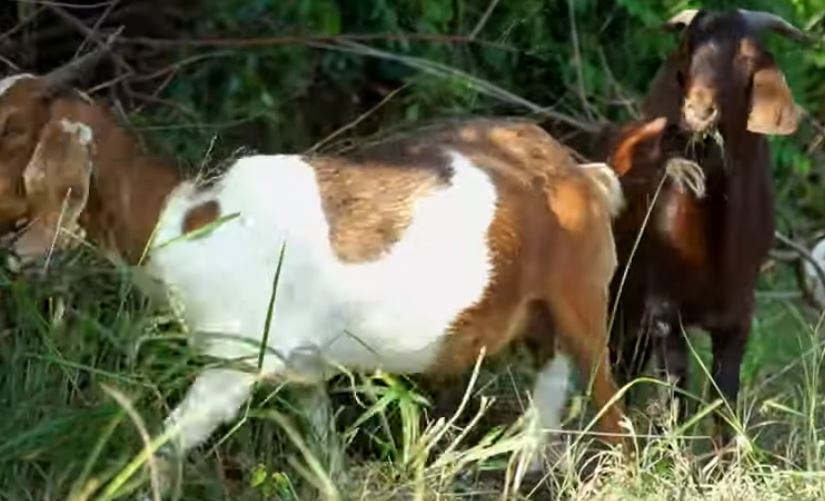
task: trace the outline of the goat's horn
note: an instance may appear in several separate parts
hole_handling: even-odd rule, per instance
[[[769,29],[788,37],[799,42],[809,42],[814,39],[809,35],[797,28],[781,17],[771,13],[759,11],[753,11],[742,9],[737,9],[750,28],[756,31],[765,29]]]
[[[680,12],[669,19],[664,25],[667,28],[676,28],[685,27],[689,26],[694,18],[698,13],[700,9],[685,9]]]
[[[96,49],[53,70],[42,77],[46,89],[52,90],[60,88],[82,75],[98,64],[102,56],[110,50],[115,38],[122,31],[122,27],[112,34]]]

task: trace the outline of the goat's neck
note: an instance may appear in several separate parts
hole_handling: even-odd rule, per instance
[[[91,239],[106,251],[116,254],[130,263],[136,263],[142,256],[155,228],[160,214],[168,196],[181,181],[181,177],[173,163],[167,159],[147,154],[133,137],[118,125],[106,124],[94,130],[97,148],[88,206],[81,219],[81,223]]]

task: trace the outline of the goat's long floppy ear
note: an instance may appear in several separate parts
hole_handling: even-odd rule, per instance
[[[29,259],[47,255],[53,249],[72,246],[73,240],[65,237],[66,232],[75,233],[79,226],[79,219],[86,207],[91,182],[92,158],[92,144],[91,130],[85,125],[63,119],[49,121],[42,131],[40,140],[23,174],[23,178],[31,223],[18,237],[14,244],[14,251],[20,258]]]
[[[68,195],[70,205],[69,209],[73,211],[82,211],[85,207],[91,183],[92,165],[92,132],[89,127],[81,123],[62,118],[50,121],[42,130],[40,138],[29,163],[23,173],[24,186],[28,198],[36,199],[42,204],[55,205]],[[67,194],[60,191],[67,187],[73,191]]]
[[[772,61],[759,68],[753,75],[751,99],[747,127],[749,131],[760,134],[769,135],[788,135],[794,133],[797,129],[801,112],[795,102],[791,91],[781,70]]]
[[[639,150],[643,147],[651,151],[659,147],[669,120],[665,117],[660,117],[630,125],[620,132],[610,159],[611,164],[619,176],[623,176],[631,170]]]

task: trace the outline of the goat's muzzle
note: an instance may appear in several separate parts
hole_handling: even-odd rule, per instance
[[[708,132],[715,128],[718,123],[720,115],[719,109],[715,99],[705,93],[696,93],[699,95],[692,95],[685,100],[682,112],[684,124],[688,130],[699,133]]]

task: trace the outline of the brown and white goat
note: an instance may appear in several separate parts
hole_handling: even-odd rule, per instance
[[[767,136],[790,134],[796,130],[799,112],[781,71],[757,37],[766,28],[802,40],[803,34],[778,17],[766,13],[737,10],[726,12],[691,10],[680,13],[667,23],[668,28],[684,30],[681,42],[657,75],[643,104],[644,121],[626,126],[617,136],[608,161],[620,176],[629,206],[616,223],[615,230],[620,266],[612,286],[614,298],[626,266],[630,266],[627,281],[621,294],[618,320],[613,335],[620,379],[630,379],[639,373],[657,344],[667,373],[681,389],[687,382],[687,346],[681,327],[700,326],[711,334],[713,356],[712,375],[723,397],[735,406],[740,386],[740,367],[748,339],[754,305],[754,291],[760,268],[774,240],[774,206],[770,151]],[[630,262],[632,248],[661,177],[666,172],[687,174],[695,183],[693,193],[680,188],[678,183],[664,183],[638,251]]]
[[[209,186],[179,178],[170,164],[147,157],[101,105],[71,96],[49,100],[36,124],[30,124],[33,155],[24,173],[26,193],[32,195],[29,227],[22,232],[14,249],[26,259],[43,254],[54,239],[57,221],[80,226],[94,243],[135,263],[148,243],[144,268],[166,286],[200,349],[216,358],[248,360],[247,367],[204,369],[166,423],[179,429],[177,444],[183,453],[206,440],[219,424],[232,420],[258,377],[281,377],[297,381],[323,381],[341,367],[443,377],[469,368],[483,349],[491,355],[520,338],[534,343],[542,364],[533,393],[540,425],[556,429],[567,386],[569,356],[591,386],[594,404],[608,408],[599,423],[609,442],[619,443],[621,406],[608,404],[617,392],[608,366],[607,335],[608,287],[616,265],[611,223],[623,200],[617,177],[606,165],[577,166],[565,148],[534,124],[513,120],[476,120],[432,128],[363,148],[347,156],[256,155],[239,159]],[[265,324],[281,247],[286,246],[270,325]],[[13,97],[40,89],[36,77],[13,82]],[[261,371],[256,365],[265,330],[271,326]]]

